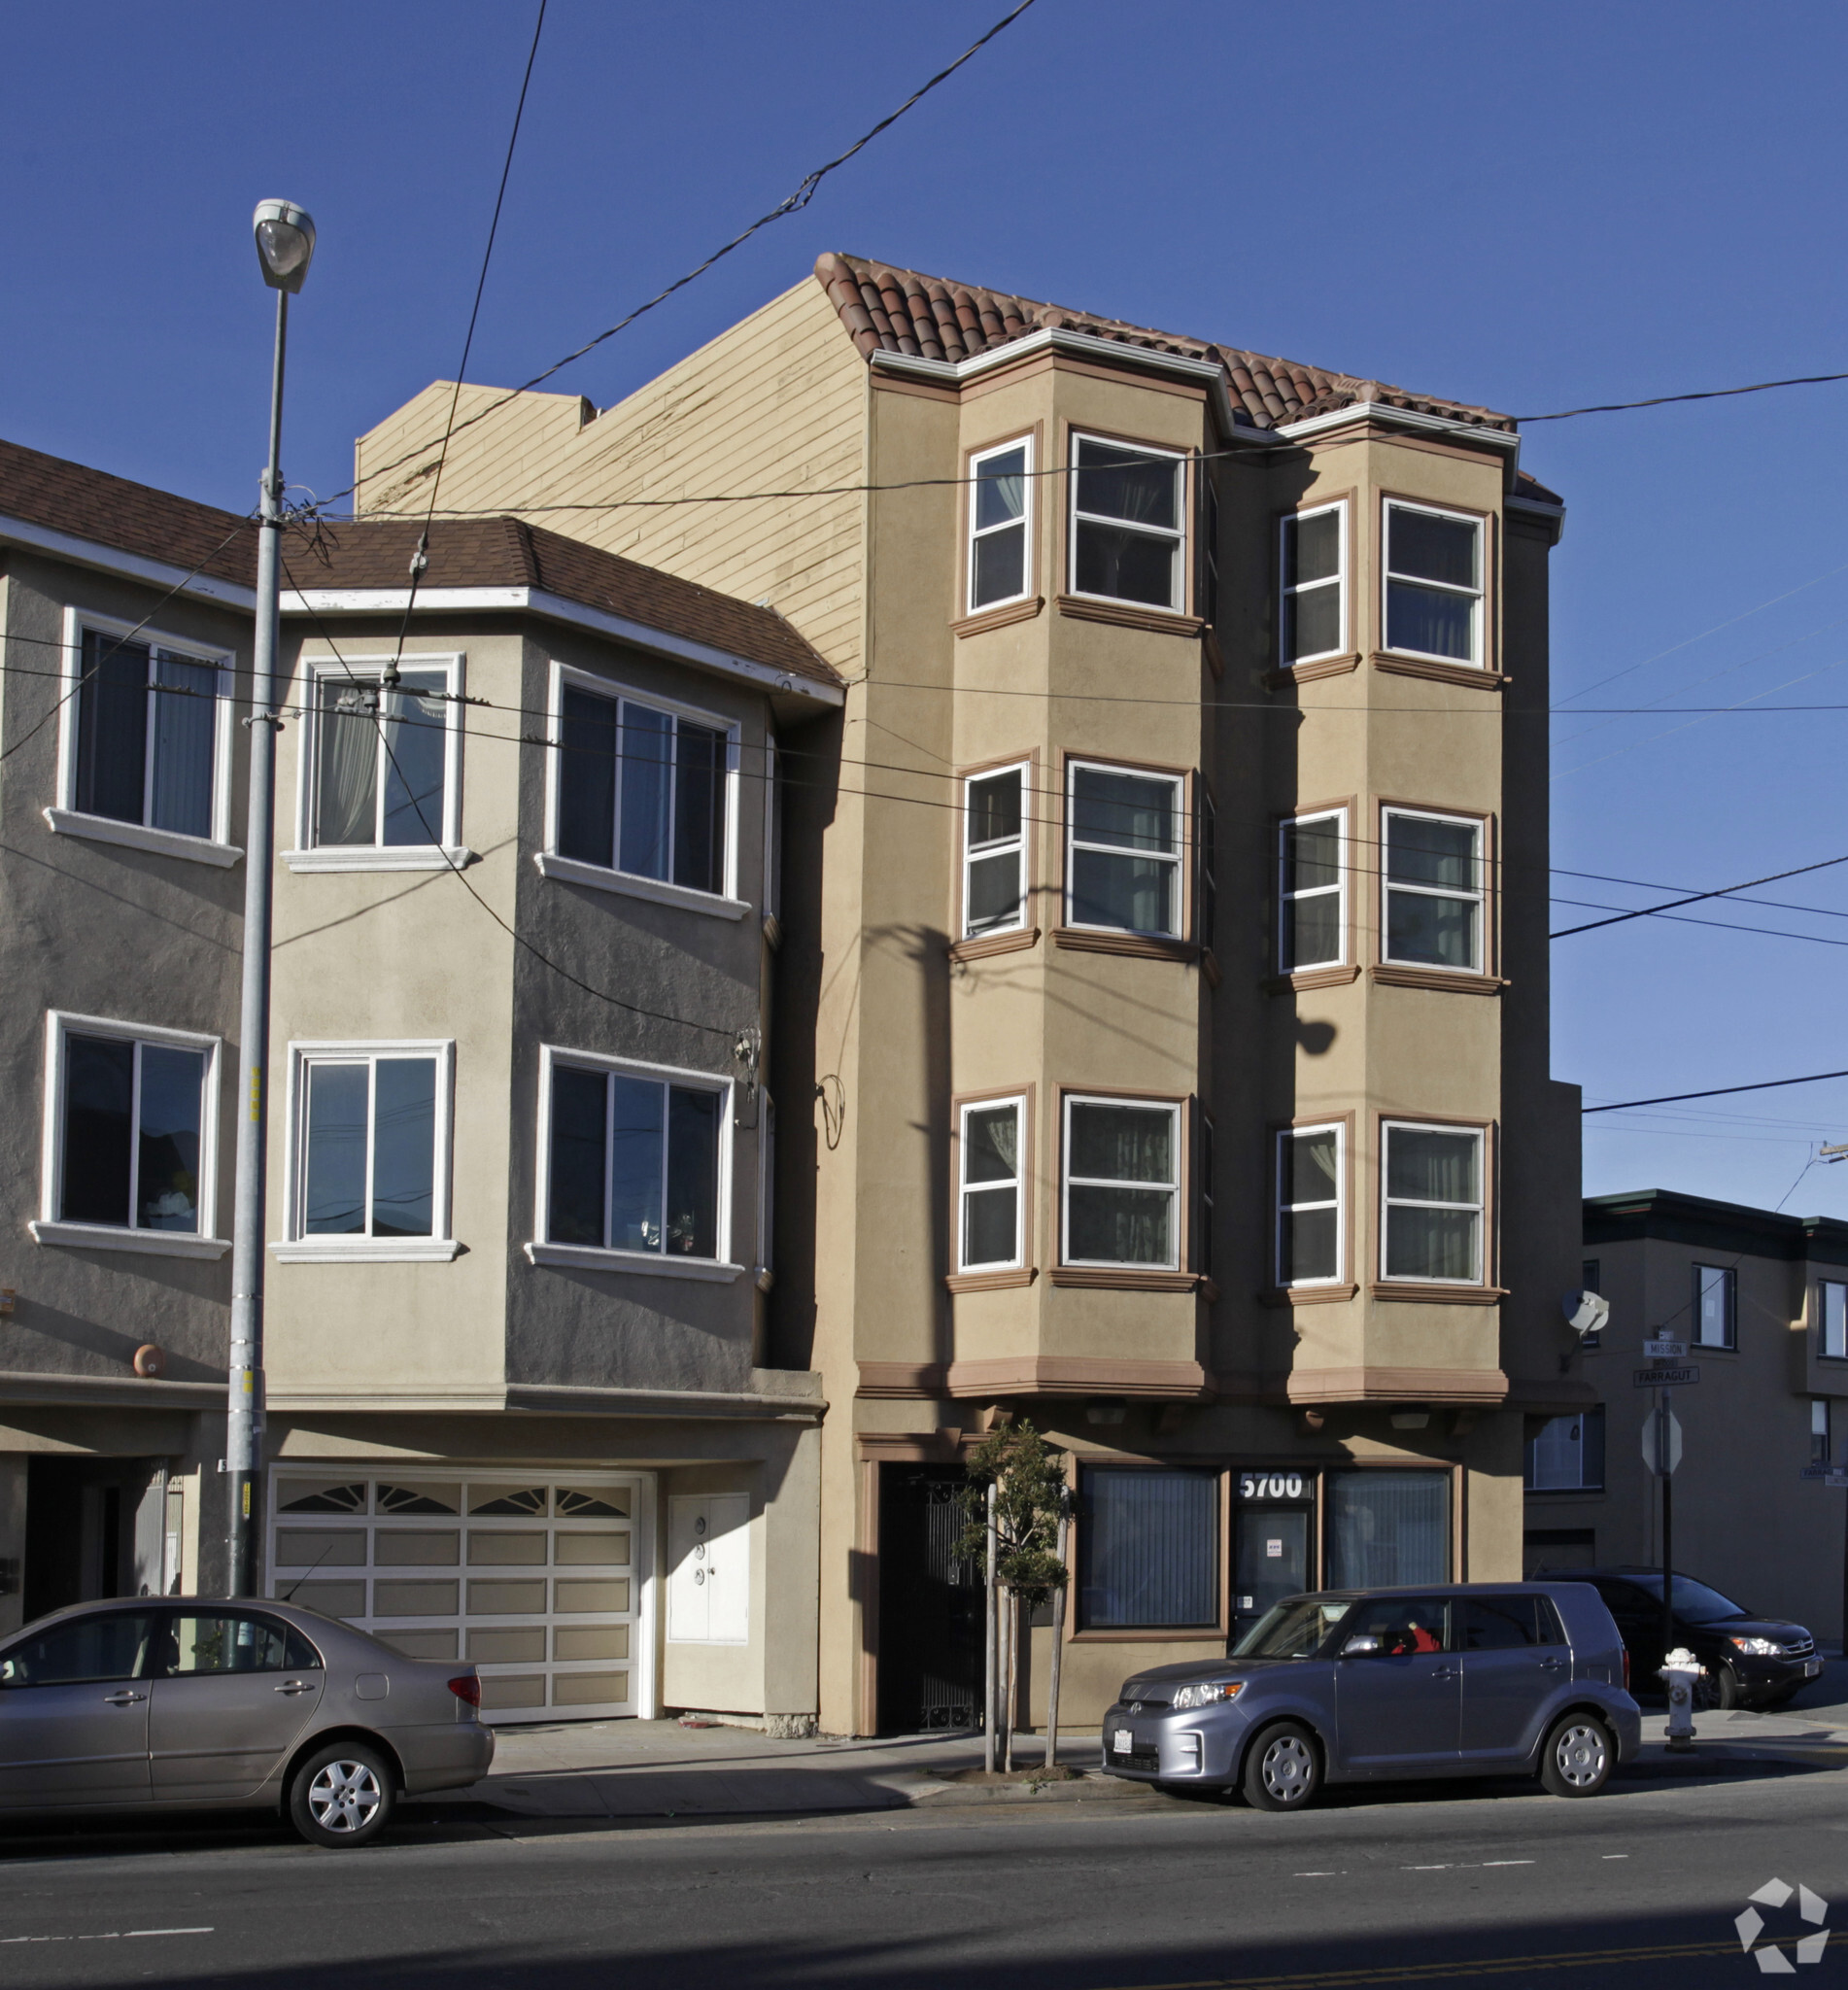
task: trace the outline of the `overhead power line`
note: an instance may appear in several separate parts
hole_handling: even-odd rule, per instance
[[[1746,1084],[1713,1088],[1605,1105],[1582,1107],[1582,1115],[1590,1115],[1630,1110],[1643,1107],[1812,1083],[1848,1077],[1847,1070]]]
[[[1787,877],[1803,875],[1848,863],[1848,854],[1744,881],[1741,885],[1696,893],[1658,906],[1618,913],[1606,918],[1566,929],[1548,935],[1551,941],[1677,909],[1685,906],[1729,895]]]
[[[1551,422],[1594,414],[1628,411],[1663,405],[1748,395],[1784,388],[1848,381],[1848,373],[1838,372],[1813,376],[1800,376],[1717,390],[1708,390],[1661,395],[1619,403],[1598,404],[1544,414],[1512,417],[1519,423]]]

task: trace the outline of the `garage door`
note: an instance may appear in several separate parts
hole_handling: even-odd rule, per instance
[[[644,1610],[652,1486],[640,1476],[494,1473],[389,1475],[329,1467],[277,1471],[272,1479],[270,1592],[362,1628],[409,1656],[472,1661],[481,1670],[484,1715],[497,1723],[634,1714],[644,1698]]]

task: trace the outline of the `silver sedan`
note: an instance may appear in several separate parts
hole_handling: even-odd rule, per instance
[[[472,1665],[406,1658],[364,1632],[284,1601],[173,1597],[90,1603],[48,1615],[0,1644],[0,1815],[69,1814],[169,1808],[275,1806],[309,1843],[359,1846],[383,1832],[400,1796],[464,1786],[486,1774],[494,1756],[494,1735],[479,1720],[480,1682]]]

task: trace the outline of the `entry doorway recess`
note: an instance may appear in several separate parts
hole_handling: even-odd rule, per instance
[[[966,1522],[957,1494],[968,1479],[961,1467],[889,1462],[879,1466],[878,1728],[883,1733],[976,1728],[979,1724],[984,1677],[984,1571],[979,1561],[959,1557],[955,1550]]]
[[[1237,1481],[1239,1497],[1235,1506],[1233,1623],[1234,1641],[1260,1619],[1278,1600],[1315,1587],[1314,1555],[1317,1474],[1299,1469],[1241,1471]]]

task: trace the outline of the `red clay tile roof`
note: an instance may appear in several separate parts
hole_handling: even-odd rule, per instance
[[[1237,413],[1259,429],[1269,429],[1369,400],[1513,432],[1514,419],[1488,409],[1419,395],[1384,383],[1034,301],[831,251],[818,258],[814,272],[863,357],[879,350],[955,361],[995,349],[1043,327],[1065,328],[1120,343],[1220,364]]]
[[[528,587],[724,651],[729,655],[811,682],[838,686],[842,679],[778,613],[513,518],[499,517],[433,522],[421,588]],[[299,589],[403,589],[421,528],[413,521],[324,523],[314,543],[293,532],[285,541],[286,585]]]
[[[839,676],[778,614],[509,517],[436,522],[431,531],[426,587],[529,587],[725,651],[732,656],[814,682],[838,686]],[[255,528],[247,518],[0,440],[0,516],[250,588],[255,585]],[[413,523],[359,522],[290,530],[283,554],[294,586],[402,589],[420,529]]]

